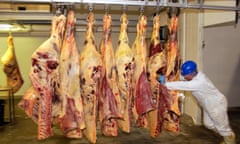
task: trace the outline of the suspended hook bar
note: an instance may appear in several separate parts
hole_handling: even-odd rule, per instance
[[[200,7],[201,10],[204,2],[203,0],[199,0],[198,3]]]
[[[67,3],[58,3],[57,2],[56,7],[57,5],[56,16],[58,16],[62,14],[66,16],[67,16],[68,7],[70,10],[74,9],[74,5],[69,3],[68,2],[66,6],[65,4]]]
[[[12,36],[12,30],[10,28],[8,35],[9,33],[9,36]]]
[[[122,11],[124,14],[127,10],[127,6],[128,5],[124,4],[122,6]]]
[[[143,15],[144,11],[144,5],[141,5],[140,8],[140,15]]]
[[[109,4],[105,4],[104,9],[106,13],[109,13]]]
[[[62,14],[66,16],[67,16],[68,12],[67,6],[64,6]],[[74,5],[69,5],[69,10],[73,10],[74,9]]]
[[[168,14],[169,19],[170,18],[174,16],[179,16],[180,12],[180,8],[178,7],[171,7],[169,8],[168,9],[168,13],[167,11]],[[170,2],[174,3],[178,3],[178,0],[170,0]]]
[[[141,4],[143,5],[140,5],[140,15],[143,15],[144,11],[144,6],[147,6],[148,2],[148,0],[139,0],[145,2]]]
[[[158,14],[160,10],[160,8],[159,4],[160,0],[156,0],[157,5],[156,8],[156,13]]]
[[[74,9],[74,4],[70,4],[72,5],[69,5],[69,9],[72,10]],[[65,7],[64,11],[66,9]]]
[[[61,7],[59,6],[56,11],[56,16],[58,16],[62,14],[61,9]]]
[[[91,3],[88,4],[89,12],[92,12],[93,10],[93,4]]]

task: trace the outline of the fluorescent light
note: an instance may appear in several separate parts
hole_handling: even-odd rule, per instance
[[[0,31],[3,32],[9,32],[7,31],[16,32],[26,32],[31,30],[31,27],[26,25],[24,26],[17,24],[12,24],[14,25],[10,24],[0,24]]]
[[[13,27],[13,25],[7,24],[0,24],[0,30],[11,30]]]

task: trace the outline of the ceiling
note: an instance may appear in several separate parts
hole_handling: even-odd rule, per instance
[[[168,5],[163,5],[162,7],[158,7],[150,5],[152,1],[149,0],[145,5],[141,5],[141,1],[132,1],[130,0],[124,5],[123,1],[121,1],[122,5],[116,4],[109,5],[105,3],[97,3],[93,4],[87,3],[84,4],[80,3],[71,3],[63,2],[65,3],[36,2],[39,0],[33,0],[30,3],[29,0],[12,0],[1,0],[0,5],[0,23],[8,23],[13,25],[25,27],[26,31],[37,32],[49,32],[52,17],[55,15],[57,10],[61,8],[63,10],[70,9],[74,9],[76,20],[76,25],[79,31],[85,30],[86,21],[87,13],[91,10],[95,13],[96,23],[96,27],[102,27],[102,17],[107,10],[112,16],[113,20],[113,27],[119,27],[119,19],[122,12],[124,11],[128,14],[129,20],[129,27],[131,32],[131,26],[133,31],[135,31],[135,27],[138,19],[136,16],[143,12],[149,19],[148,25],[152,25],[151,17],[158,11],[162,12],[166,12],[166,9],[173,6],[172,3],[168,3]],[[179,0],[178,6],[184,9],[188,7],[190,8],[194,6],[189,4],[202,4],[203,0]],[[213,9],[220,8],[225,8],[223,7],[208,7]],[[130,1],[135,3],[131,5]],[[111,0],[108,2],[111,3]],[[196,6],[195,8],[199,8]]]

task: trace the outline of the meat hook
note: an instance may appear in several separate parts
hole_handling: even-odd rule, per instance
[[[91,3],[88,4],[89,10],[89,12],[92,12],[93,10],[93,4]]]

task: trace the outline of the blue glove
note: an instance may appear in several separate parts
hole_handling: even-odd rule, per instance
[[[158,80],[161,84],[165,84],[165,76],[164,75],[160,75]]]

